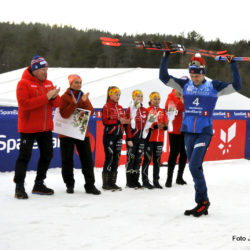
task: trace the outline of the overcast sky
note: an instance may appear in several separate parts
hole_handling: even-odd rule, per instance
[[[172,0],[154,0],[156,1],[140,0],[71,0],[67,1],[49,0],[22,0],[3,0],[0,5],[0,22],[12,22],[19,23],[23,21],[26,23],[33,22],[38,22],[47,24],[70,25],[79,29],[87,29],[94,28],[113,33],[126,34],[156,33],[178,35],[184,31],[185,36],[189,32],[194,30],[203,36],[205,40],[215,40],[218,38],[224,42],[232,43],[243,39],[250,40],[250,29],[249,25],[250,13],[250,0],[239,0],[235,1],[225,0],[195,0],[191,1],[183,0],[176,1]]]

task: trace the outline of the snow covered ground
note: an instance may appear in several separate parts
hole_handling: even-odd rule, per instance
[[[221,249],[225,250],[238,249],[250,249],[250,163],[247,159],[229,161],[209,162],[204,162],[204,170],[206,177],[211,205],[208,216],[203,216],[199,218],[189,217],[183,215],[184,210],[194,206],[194,192],[192,179],[189,170],[185,170],[184,178],[189,184],[185,186],[173,185],[172,189],[154,190],[133,190],[124,188],[122,192],[104,192],[99,196],[87,195],[83,190],[83,177],[80,170],[75,170],[76,186],[74,194],[67,194],[60,173],[60,169],[49,169],[46,181],[47,185],[55,190],[55,195],[49,197],[30,194],[36,172],[32,171],[27,173],[26,182],[26,190],[29,196],[29,200],[18,200],[14,198],[13,172],[9,173],[0,173],[0,250],[70,250],[91,249],[98,250],[123,249],[142,250],[146,249],[195,250]],[[123,188],[125,185],[125,170],[123,166],[119,168],[118,182]],[[95,169],[97,187],[101,189],[101,169]],[[167,168],[162,166],[160,183],[164,185],[166,177]],[[150,178],[152,173],[150,168]]]

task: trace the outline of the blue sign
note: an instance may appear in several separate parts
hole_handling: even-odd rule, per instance
[[[18,109],[15,107],[0,107],[0,172],[11,171],[15,170],[15,163],[19,153],[20,141],[19,134],[17,131],[17,121]],[[213,119],[218,120],[222,120],[226,119],[233,120],[246,120],[247,125],[246,134],[245,158],[250,158],[250,111],[240,110],[215,110],[213,114]],[[60,144],[60,141],[56,134],[53,134],[53,141],[54,155],[50,165],[50,169],[51,168],[61,167]],[[95,109],[95,114],[90,118],[89,125],[89,131],[91,134],[92,143],[93,147],[95,147],[96,137],[96,121],[101,119],[101,109]],[[33,148],[32,156],[28,166],[28,170],[36,170],[38,160],[40,155],[37,143],[35,141]],[[75,152],[74,159],[74,164],[75,168],[81,168],[79,158]],[[95,148],[93,149],[93,161],[95,154]]]

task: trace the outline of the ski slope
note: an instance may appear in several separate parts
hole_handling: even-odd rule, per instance
[[[145,250],[149,249],[166,250],[213,250],[250,249],[250,194],[250,164],[249,160],[242,159],[229,161],[207,162],[203,165],[208,187],[208,192],[211,203],[208,216],[203,216],[199,218],[184,216],[184,210],[194,207],[194,189],[191,175],[187,166],[183,177],[189,184],[182,187],[174,183],[172,188],[160,190],[136,190],[124,188],[121,192],[115,192],[103,191],[99,197],[87,194],[83,191],[84,180],[80,170],[75,170],[76,187],[74,194],[67,194],[62,179],[60,169],[50,169],[47,175],[46,184],[55,190],[55,196],[41,196],[31,194],[35,173],[34,171],[27,172],[26,183],[26,190],[29,196],[29,200],[18,200],[14,198],[13,172],[0,173],[0,220],[1,224],[0,231],[0,250],[76,250],[84,249],[103,250],[120,249]],[[119,169],[117,184],[125,188],[125,169],[123,165]],[[101,189],[101,175],[102,169],[95,169],[96,181],[96,186]],[[162,166],[160,183],[164,185],[166,178],[167,168]],[[148,175],[152,178],[152,168]]]

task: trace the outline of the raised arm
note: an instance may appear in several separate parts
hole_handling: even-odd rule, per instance
[[[170,75],[169,76],[168,69],[169,53],[170,52],[164,52],[163,56],[161,60],[160,67],[159,78],[162,82],[168,86],[173,88],[177,90],[178,92],[182,93],[183,88],[184,86],[188,81],[188,79],[177,78]]]
[[[230,94],[240,90],[242,86],[242,83],[238,68],[237,63],[234,61],[233,60],[230,64],[231,69],[232,73],[232,82],[230,83],[225,82],[216,80],[213,81],[213,86],[218,92],[218,94],[216,95],[220,96]]]

